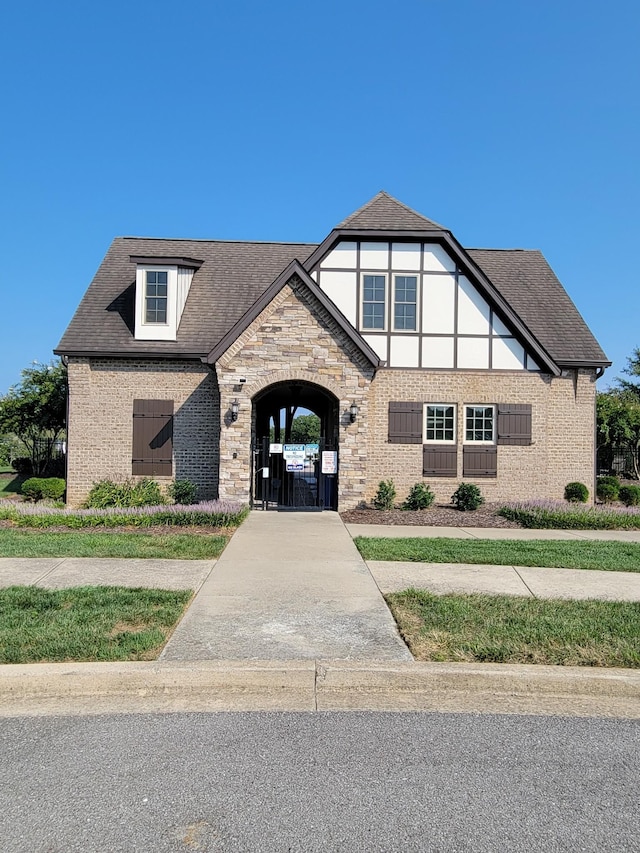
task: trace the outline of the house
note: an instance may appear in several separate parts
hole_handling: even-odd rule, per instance
[[[198,484],[200,497],[231,498],[261,504],[348,509],[372,498],[381,479],[393,478],[401,499],[415,482],[427,481],[441,501],[448,501],[459,481],[477,482],[489,501],[531,498],[561,498],[567,481],[594,482],[594,383],[610,363],[539,250],[464,249],[450,231],[382,192],[335,227],[321,244],[115,238],[56,350],[69,364],[68,501],[78,505],[96,480],[151,476],[162,482],[186,478]],[[295,412],[306,409],[320,416],[322,437],[318,447],[291,447],[288,429]]]

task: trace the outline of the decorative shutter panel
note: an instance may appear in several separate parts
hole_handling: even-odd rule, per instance
[[[423,476],[451,477],[456,479],[457,475],[457,448],[454,446],[444,446],[440,445],[432,446],[425,445],[423,448]]]
[[[418,402],[389,402],[388,443],[415,444],[422,444],[423,438],[423,404]]]
[[[148,476],[172,476],[173,414],[173,400],[133,400],[133,409],[132,475]]]
[[[498,404],[497,444],[502,445],[517,445],[521,446],[532,445],[532,408],[530,404]]]
[[[478,477],[487,478],[497,477],[497,446],[480,447],[466,446],[463,449],[463,477],[478,478]]]

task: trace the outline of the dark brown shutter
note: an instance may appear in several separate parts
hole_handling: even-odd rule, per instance
[[[133,426],[132,475],[157,476],[172,476],[173,412],[173,400],[133,400]]]
[[[425,445],[423,448],[423,476],[451,477],[453,478],[457,477],[457,448],[454,446],[447,446],[439,445],[431,446]]]
[[[496,446],[477,447],[473,446],[465,446],[463,449],[463,477],[480,477],[489,478],[497,476],[497,450]]]
[[[530,445],[532,441],[532,408],[530,404],[498,404],[498,420],[497,443],[501,445]]]
[[[423,444],[423,404],[416,402],[389,402],[388,441],[391,443],[414,444]]]

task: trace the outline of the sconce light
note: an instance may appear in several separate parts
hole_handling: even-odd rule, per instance
[[[239,408],[239,402],[237,398],[231,403],[231,418],[232,422],[236,422],[238,418]]]
[[[349,414],[350,412],[350,419],[351,423],[355,423],[358,413],[358,409],[357,405],[354,401],[350,407]]]

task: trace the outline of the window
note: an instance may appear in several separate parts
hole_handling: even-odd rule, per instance
[[[417,276],[409,275],[395,275],[394,302],[394,330],[410,330],[415,331],[417,327]]]
[[[150,324],[167,324],[167,308],[168,296],[167,271],[157,271],[147,270],[146,275],[145,298],[145,323]]]
[[[362,316],[362,328],[373,330],[385,330],[386,283],[386,277],[383,275],[376,275],[364,274],[363,279]]]
[[[425,414],[425,441],[428,443],[455,443],[456,434],[455,423],[455,406],[446,404],[427,404]]]
[[[465,442],[474,443],[494,443],[495,408],[493,405],[487,406],[472,405],[474,406],[466,406],[465,415]]]

